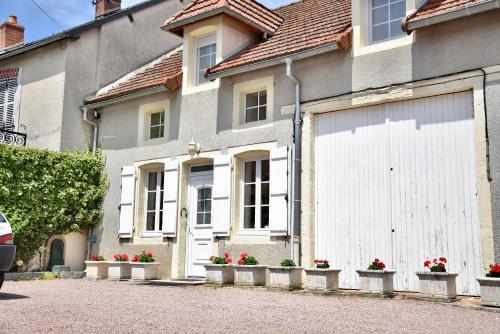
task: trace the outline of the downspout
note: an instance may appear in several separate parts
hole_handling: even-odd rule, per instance
[[[292,58],[285,58],[286,68],[286,74],[295,84],[295,111],[293,119],[293,139],[294,147],[293,154],[292,177],[292,205],[291,242],[292,259],[300,266],[301,254],[300,240],[301,230],[301,163],[302,151],[301,128],[302,123],[300,105],[301,82],[292,74]]]
[[[89,110],[88,108],[84,106],[80,106],[80,109],[83,115],[83,121],[84,121],[90,124],[93,128],[92,152],[95,153],[97,146],[97,145],[98,123],[94,121],[89,120],[88,116]],[[92,249],[92,242],[91,238],[93,233],[93,228],[91,227],[88,232],[87,247],[87,251],[86,258],[90,260]]]

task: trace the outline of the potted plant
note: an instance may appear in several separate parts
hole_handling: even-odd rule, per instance
[[[493,264],[489,266],[489,270],[485,278],[479,278],[477,279],[480,285],[481,305],[497,307],[500,307],[500,264]]]
[[[377,258],[375,258],[366,270],[357,270],[360,279],[359,284],[360,291],[364,292],[371,293],[381,294],[385,296],[392,295],[394,292],[394,287],[393,278],[396,271],[385,270],[385,264]]]
[[[108,261],[108,279],[113,280],[131,279],[131,265],[129,261],[129,258],[127,254],[114,254],[114,261]]]
[[[306,277],[306,287],[308,290],[319,291],[333,291],[338,290],[339,286],[339,273],[342,271],[338,269],[330,269],[330,265],[328,260],[319,260],[315,259],[314,264],[315,268],[305,269]]]
[[[103,256],[99,255],[95,256],[91,256],[91,260],[89,261],[85,261],[86,269],[86,277],[90,279],[104,279],[108,277],[108,263]]]
[[[299,289],[302,287],[302,268],[296,266],[295,262],[291,259],[286,259],[282,261],[280,266],[273,266],[269,267],[270,275],[270,280],[269,287],[273,288],[286,289],[288,290]]]
[[[418,276],[420,285],[419,292],[428,297],[436,298],[455,299],[456,297],[456,281],[457,273],[447,273],[446,266],[447,260],[443,256],[438,258],[434,258],[432,261],[428,260],[424,261],[424,266],[430,270],[428,271],[417,272],[416,275]]]
[[[221,285],[226,284],[234,284],[234,268],[232,264],[232,260],[229,253],[225,252],[223,257],[216,257],[214,256],[210,257],[211,264],[205,265],[206,273],[206,282],[209,284],[217,284]]]
[[[142,251],[142,253],[133,257],[131,265],[131,278],[138,281],[151,280],[157,279],[158,275],[159,263],[155,261],[151,252]]]
[[[242,253],[238,261],[238,265],[234,266],[234,284],[242,286],[265,286],[266,282],[266,274],[267,266],[263,265],[259,265],[259,263],[255,257],[250,256],[246,253]]]

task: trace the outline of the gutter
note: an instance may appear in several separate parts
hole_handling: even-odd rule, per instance
[[[412,18],[411,15],[403,20],[403,25],[404,29],[407,33],[411,33],[414,30],[436,24],[452,20],[470,16],[492,10],[500,8],[500,0],[490,0],[479,4],[471,5],[461,9],[436,15],[426,18],[408,22]]]
[[[294,61],[318,55],[337,50],[346,50],[352,46],[352,27],[350,27],[337,36],[336,40],[330,43],[317,47],[274,58],[237,67],[213,73],[207,73],[206,79],[213,80],[224,77],[243,73],[282,64],[288,59]]]
[[[86,103],[80,107],[80,111],[83,108],[90,110],[99,108],[117,103],[140,97],[157,93],[161,92],[168,91],[167,87],[163,85],[145,89],[136,92],[104,100],[95,102]]]

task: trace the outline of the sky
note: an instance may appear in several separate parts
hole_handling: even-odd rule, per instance
[[[25,41],[28,42],[36,40],[52,35],[61,31],[91,20],[94,18],[95,9],[90,0],[0,0],[0,22],[5,22],[9,15],[17,15],[19,23],[25,27]],[[291,2],[293,0],[259,0],[262,4],[272,8]],[[143,0],[122,0],[122,8],[145,1]],[[53,18],[57,24],[48,17],[33,3],[35,2]]]

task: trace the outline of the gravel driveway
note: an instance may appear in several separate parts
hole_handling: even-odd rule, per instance
[[[155,333],[162,332],[175,333],[198,332],[214,333],[219,332],[232,333],[236,332],[253,333],[358,333],[362,331],[373,333],[427,333],[431,332],[450,333],[500,333],[500,313],[487,312],[422,301],[377,299],[353,296],[324,296],[270,291],[263,289],[192,287],[174,287],[135,285],[128,282],[89,281],[83,280],[53,280],[47,281],[6,282],[0,293],[0,333]]]

